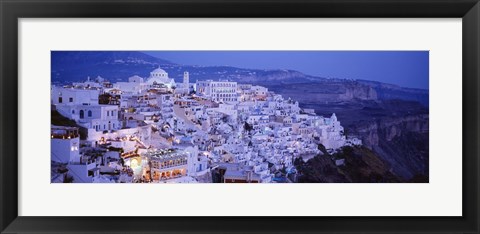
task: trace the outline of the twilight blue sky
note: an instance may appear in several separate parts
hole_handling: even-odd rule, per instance
[[[290,69],[299,71],[309,75],[331,78],[361,79],[377,81],[394,84],[405,87],[428,89],[429,85],[429,51],[143,51],[144,53],[180,64],[187,65],[219,66],[225,65],[243,68],[268,69]]]

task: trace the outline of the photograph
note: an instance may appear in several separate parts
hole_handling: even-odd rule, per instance
[[[429,51],[388,50],[384,51],[355,50],[337,51],[249,50],[106,51],[51,51],[51,106],[51,183],[278,183],[429,183]]]

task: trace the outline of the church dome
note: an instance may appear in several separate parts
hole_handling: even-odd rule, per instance
[[[173,79],[169,78],[167,72],[159,67],[151,72],[150,71],[150,76],[147,82],[150,85],[157,83],[158,84],[169,84],[171,87],[174,83]]]
[[[154,70],[151,72],[150,73],[150,77],[167,77],[168,79],[168,73],[164,70],[159,67],[158,68]]]
[[[167,73],[167,72],[159,67],[158,68],[152,71],[151,73]]]

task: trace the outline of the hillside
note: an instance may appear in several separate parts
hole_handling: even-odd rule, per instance
[[[140,52],[130,51],[52,51],[51,56],[51,78],[53,83],[68,83],[86,80],[88,76],[93,77],[99,76],[104,77],[113,82],[125,80],[134,75],[148,76],[150,71],[159,66],[165,67],[176,66],[172,62],[154,57]]]
[[[325,154],[316,156],[306,162],[301,159],[295,160],[294,164],[298,172],[297,181],[303,183],[385,183],[406,182],[391,172],[389,164],[371,150],[365,147],[348,147],[343,147],[341,151],[332,155]],[[337,166],[335,163],[336,160],[344,160],[343,164]]]

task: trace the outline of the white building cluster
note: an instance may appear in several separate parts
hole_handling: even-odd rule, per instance
[[[77,127],[66,127],[52,126],[52,161],[65,165],[68,172],[63,177],[58,173],[52,173],[52,181],[61,182],[72,178],[74,182],[155,182],[161,183],[180,182],[217,182],[236,183],[240,182],[259,183],[275,182],[275,173],[281,170],[292,171],[294,159],[301,157],[305,159],[321,154],[318,145],[322,144],[330,152],[346,145],[359,145],[361,140],[345,138],[342,127],[334,114],[329,118],[316,115],[313,110],[300,108],[298,102],[283,97],[270,91],[265,87],[228,81],[217,81],[209,80],[190,83],[190,75],[185,71],[182,83],[176,83],[162,68],[156,68],[147,79],[134,75],[125,82],[111,83],[100,77],[68,86],[52,87],[52,108],[65,118],[75,121]],[[79,140],[82,130],[86,138]]]

